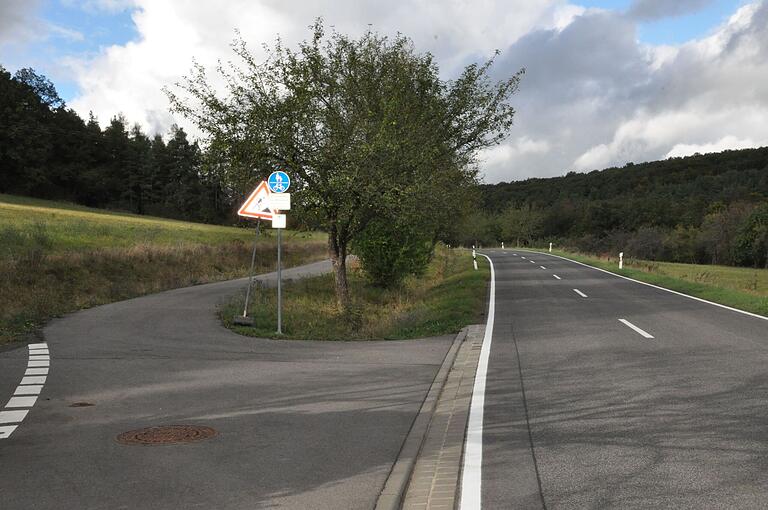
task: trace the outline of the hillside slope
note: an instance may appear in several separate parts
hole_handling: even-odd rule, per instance
[[[572,172],[566,176],[480,186],[481,206],[487,219],[473,235],[487,243],[504,240],[526,244],[552,241],[588,252],[630,250],[636,256],[649,259],[764,267],[768,261],[768,147],[662,160],[581,174]]]
[[[87,307],[177,287],[232,278],[246,275],[250,264],[254,229],[214,226],[97,210],[68,204],[0,194],[0,344],[20,338],[35,330],[50,317]],[[286,232],[284,244],[284,265],[289,266],[326,258],[326,243],[324,235],[316,233]],[[259,271],[272,270],[276,259],[275,239],[269,228],[264,228],[258,245],[257,264]]]

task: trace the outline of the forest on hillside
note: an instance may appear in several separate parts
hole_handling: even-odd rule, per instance
[[[481,244],[556,245],[591,253],[624,253],[639,258],[679,262],[768,267],[768,147],[669,159],[585,173],[571,172],[564,176],[478,186],[475,201],[479,206],[469,215],[457,210],[457,218],[441,240],[453,244]],[[244,192],[226,187],[222,163],[191,140],[181,128],[173,127],[166,137],[146,135],[138,125],[131,126],[123,116],[116,116],[103,129],[94,117],[84,120],[60,99],[51,81],[31,69],[22,69],[12,75],[0,66],[0,192],[69,201],[89,206],[212,223],[235,222],[234,209]],[[317,219],[299,209],[292,216],[293,227],[318,228]]]
[[[480,186],[481,208],[464,222],[463,235],[459,242],[487,244],[504,241],[513,245],[545,245],[551,241],[557,245],[591,253],[615,253],[622,251],[633,257],[655,260],[764,267],[768,264],[768,147],[668,159],[585,173],[572,172],[562,177],[530,179],[523,181]]]
[[[0,65],[0,193],[5,193],[69,201],[88,206],[113,209],[173,218],[215,223],[231,217],[232,195],[221,185],[216,173],[195,141],[191,143],[183,129],[174,126],[165,139],[159,134],[149,138],[136,123],[132,127],[122,115],[114,117],[103,129],[94,116],[85,121],[61,99],[51,81],[31,69],[20,69],[13,76]]]

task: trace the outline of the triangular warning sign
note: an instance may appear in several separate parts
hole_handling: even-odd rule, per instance
[[[245,202],[238,211],[238,215],[252,218],[272,220],[273,213],[269,206],[269,200],[270,192],[266,182],[262,181]]]

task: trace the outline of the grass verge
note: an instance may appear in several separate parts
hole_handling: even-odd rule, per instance
[[[638,280],[710,301],[757,314],[768,316],[768,270],[736,267],[659,262],[634,259],[625,259],[624,269],[618,270],[618,257],[599,256],[554,249],[552,253]]]
[[[283,301],[283,338],[319,340],[391,340],[417,338],[454,333],[469,324],[483,322],[486,309],[486,289],[490,274],[487,261],[479,260],[479,271],[474,271],[470,254],[464,251],[451,250],[440,247],[424,276],[408,278],[402,287],[394,289],[382,289],[370,285],[361,270],[354,268],[350,271],[349,281],[353,304],[351,311],[342,315],[336,307],[332,274],[290,282],[284,286]],[[231,320],[242,311],[244,296],[238,296],[221,309],[221,318],[226,326],[243,335],[276,338],[276,289],[257,288],[248,314],[254,319],[254,327],[235,326]]]
[[[108,212],[53,202],[0,195],[0,344],[23,339],[36,332],[48,319],[80,309],[178,287],[245,276],[249,268],[255,230],[192,223]],[[326,241],[319,234],[287,233],[283,242],[286,267],[326,258]],[[260,272],[274,270],[276,257],[275,240],[267,228],[258,245],[257,267]]]

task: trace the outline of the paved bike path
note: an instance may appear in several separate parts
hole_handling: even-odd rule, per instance
[[[222,328],[215,313],[216,306],[245,287],[247,280],[243,279],[174,290],[90,309],[51,322],[43,333],[50,352],[50,370],[37,402],[10,437],[0,440],[0,490],[3,510],[36,509],[292,508],[335,509],[372,508],[411,424],[452,341],[454,335],[417,341],[379,342],[322,342],[278,341],[242,337]],[[142,427],[179,424],[209,426],[219,433],[213,439],[184,445],[128,446],[115,442],[117,434]],[[28,355],[26,346],[0,352],[0,399],[10,397],[25,372]],[[327,261],[284,271],[286,279],[325,272],[331,269]],[[71,407],[77,403],[94,404],[86,407]],[[274,281],[274,274],[260,277]]]

